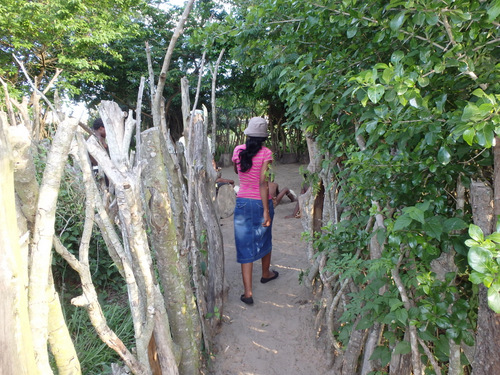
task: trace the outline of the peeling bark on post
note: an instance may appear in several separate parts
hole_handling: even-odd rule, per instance
[[[375,369],[380,368],[380,361],[376,360],[375,361],[370,359],[380,340],[380,336],[382,332],[383,326],[381,323],[375,322],[373,326],[369,331],[367,337],[363,352],[363,360],[361,370],[361,375],[367,375],[375,370]]]
[[[322,217],[319,217],[320,212],[316,212],[316,210],[321,210],[322,215],[323,200],[317,196],[313,186],[310,186],[308,190],[303,194],[299,196],[299,204],[302,216],[302,223],[306,232],[313,238],[315,232],[320,226]],[[317,144],[310,134],[306,133],[305,136],[309,152],[310,162],[307,168],[310,173],[320,173],[321,169],[322,153],[319,152]],[[308,242],[307,247],[308,258],[311,263],[314,258],[314,250],[311,242]],[[324,187],[321,182],[320,187],[324,197]]]
[[[144,190],[149,192],[149,204],[148,221],[150,225],[152,243],[156,256],[159,273],[164,290],[164,296],[174,341],[182,350],[179,369],[182,374],[198,374],[200,366],[200,346],[201,332],[195,298],[191,289],[188,257],[187,253],[181,252],[182,246],[182,237],[178,235],[178,225],[175,221],[171,201],[171,189],[169,185],[167,169],[165,165],[169,162],[170,156],[163,146],[161,148],[161,136],[158,128],[152,128],[142,134],[143,145],[141,159],[145,161],[144,178],[143,182]],[[182,210],[182,204],[177,203],[174,207]]]
[[[28,272],[29,264],[29,254],[30,238],[33,232],[33,228],[35,221],[39,189],[38,183],[36,179],[35,167],[31,151],[31,144],[29,131],[23,124],[16,126],[9,126],[7,130],[9,142],[11,146],[11,153],[14,163],[14,187],[16,196],[16,200],[18,227],[21,231],[20,235],[23,240],[20,244],[21,258],[20,256],[23,287],[27,290],[29,282],[29,276]]]
[[[493,192],[491,188],[488,184],[481,181],[471,181],[470,196],[474,224],[481,228],[485,236],[489,235],[493,232],[494,224]]]
[[[154,338],[156,343],[161,371],[162,375],[175,374],[179,374],[178,364],[181,359],[175,356],[174,345],[171,338],[170,323],[165,308],[163,298],[158,288],[156,288],[155,295],[156,307],[154,315]]]
[[[185,220],[186,224],[184,238],[186,247],[191,250],[193,265],[193,280],[197,293],[197,300],[207,351],[211,349],[209,340],[215,333],[219,326],[222,315],[222,308],[224,288],[224,278],[223,244],[219,224],[219,219],[215,207],[215,183],[216,173],[212,165],[211,155],[208,151],[207,137],[202,115],[198,112],[193,119],[190,113],[189,91],[187,79],[183,78],[181,82],[182,92],[182,106],[184,118],[184,124],[187,135],[185,153],[187,176],[189,183]],[[208,258],[208,287],[204,285],[205,280],[201,273],[198,262],[199,256],[198,251],[198,238],[206,231],[207,238]],[[204,325],[204,320],[210,312],[213,316],[208,325]],[[214,307],[219,309],[219,314],[214,314]],[[210,327],[210,332],[206,329]]]
[[[79,261],[65,249],[57,238],[54,239],[55,248],[61,255],[79,275],[84,286],[83,295],[72,300],[73,304],[86,308],[92,323],[101,340],[119,355],[128,367],[136,374],[147,373],[145,369],[112,330],[108,326],[99,303],[95,289],[92,282],[88,260],[88,249],[94,217],[94,205],[99,213],[96,220],[109,247],[113,249],[116,254],[118,268],[124,276],[128,291],[129,300],[136,302],[139,298],[139,292],[131,264],[132,260],[125,252],[122,246],[105,210],[92,174],[83,138],[79,135],[78,140],[79,149],[76,156],[81,167],[87,200],[86,205],[86,215],[79,253]],[[139,326],[143,323],[135,306],[130,306],[135,330],[139,330]]]
[[[355,374],[358,366],[359,358],[363,349],[364,341],[365,341],[367,332],[366,329],[360,330],[354,329],[351,334],[348,344],[343,356],[342,361],[342,375],[348,375]],[[361,316],[359,316],[354,323],[353,326],[355,328],[361,318]]]
[[[35,217],[39,187],[36,178],[35,167],[31,151],[32,147],[30,139],[29,130],[23,125],[9,127],[9,139],[12,146],[12,151],[15,162],[15,172],[14,177],[16,194],[20,197],[21,209],[31,228],[35,221]]]
[[[212,146],[210,151],[213,156],[215,154],[216,146],[217,142],[216,131],[217,126],[216,125],[217,118],[216,109],[216,84],[218,68],[226,48],[222,48],[222,49],[217,60],[212,72],[212,81],[211,96],[212,118]]]
[[[186,4],[182,15],[175,29],[166,52],[159,78],[157,87],[154,91],[154,96],[152,108],[154,127],[160,127],[160,120],[161,116],[160,113],[162,106],[163,91],[166,81],[166,77],[175,45],[178,39],[183,32],[184,26],[187,21],[190,12],[194,4],[194,0],[188,0]]]
[[[37,208],[37,202],[39,191],[39,187],[36,179],[35,168],[31,151],[32,146],[29,132],[23,124],[9,127],[9,139],[13,146],[12,154],[15,161],[15,172],[14,177],[16,193],[18,197],[19,207],[19,211],[18,216],[24,218],[32,232],[35,222],[35,215]],[[62,310],[58,296],[54,289],[51,272],[48,279],[49,285],[47,290],[49,307],[48,324],[48,339],[50,344],[50,348],[53,354],[60,374],[77,374],[81,372],[78,358],[75,349],[63,318]],[[26,246],[24,246],[21,254],[22,268],[21,266],[23,284],[28,289],[28,244],[26,240]],[[24,237],[29,238],[29,233],[26,233]]]
[[[103,101],[99,108],[106,130],[111,160],[99,145],[94,137],[89,138],[87,145],[89,152],[95,158],[115,187],[117,204],[119,209],[120,224],[122,229],[125,250],[132,259],[132,268],[139,290],[137,299],[130,301],[131,308],[135,308],[142,323],[134,325],[137,349],[137,355],[142,366],[149,369],[148,346],[154,331],[170,332],[170,327],[155,327],[156,324],[169,324],[167,319],[158,320],[154,318],[158,310],[164,310],[164,301],[158,297],[157,291],[158,287],[153,270],[153,264],[145,229],[144,214],[141,195],[141,168],[140,163],[135,169],[130,166],[128,155],[128,133],[124,130],[123,115],[116,103]],[[170,335],[162,338],[161,345],[157,345],[159,357],[174,361],[173,344]],[[178,374],[177,364],[163,362],[169,368],[161,368],[166,374]]]
[[[13,172],[14,168],[7,136],[7,121],[2,120],[0,115],[0,239],[0,253],[0,295],[2,299],[0,306],[0,341],[2,345],[0,352],[0,368],[5,374],[34,375],[40,374],[35,362],[28,310],[28,299],[25,287],[25,262],[22,258],[19,244],[20,238],[16,224],[16,215]]]
[[[497,314],[490,309],[487,302],[487,288],[483,285],[479,285],[479,308],[478,313],[476,339],[476,348],[472,365],[473,375],[488,375],[500,373],[500,358],[498,355],[498,347],[500,347],[500,314]],[[494,226],[495,220],[494,193],[490,186],[480,181],[472,181],[470,190],[474,224],[478,225],[486,236],[492,233]],[[497,162],[497,150],[500,145],[495,146],[495,180],[500,177],[498,169],[500,166]]]
[[[81,374],[81,369],[79,360],[75,349],[72,343],[70,334],[64,318],[58,294],[55,290],[51,274],[49,281],[48,299],[49,309],[48,339],[52,353],[56,362],[59,375],[74,375]]]
[[[207,301],[209,313],[215,313],[215,308],[219,309],[219,316],[212,318],[212,328],[216,328],[221,323],[223,304],[224,282],[224,258],[222,233],[220,229],[219,220],[215,204],[215,171],[211,165],[211,160],[207,160],[208,150],[208,144],[206,134],[202,117],[200,116],[194,120],[193,138],[192,141],[195,145],[201,145],[201,147],[195,147],[193,158],[194,165],[192,167],[194,172],[192,189],[195,189],[195,195],[197,203],[203,222],[203,226],[207,232],[208,256],[208,299]]]
[[[392,353],[389,368],[389,375],[412,375],[411,353],[403,354],[398,354]],[[404,338],[403,336],[403,341],[409,341],[408,337],[409,335],[408,331],[405,331]],[[393,350],[397,343],[393,346],[392,350]]]
[[[49,364],[47,350],[47,331],[49,310],[47,300],[47,293],[52,244],[54,233],[55,212],[59,188],[71,141],[75,133],[78,122],[74,119],[69,119],[60,124],[54,138],[51,150],[48,157],[40,190],[37,213],[31,248],[31,252],[29,284],[29,312],[37,363],[41,372],[50,375],[52,371]]]

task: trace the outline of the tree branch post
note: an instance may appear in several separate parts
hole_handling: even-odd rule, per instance
[[[182,15],[175,29],[171,39],[164,59],[157,86],[154,95],[153,106],[152,106],[154,126],[160,127],[160,110],[162,103],[163,90],[166,82],[166,77],[173,52],[176,43],[183,31],[185,23],[186,23],[190,12],[194,4],[194,0],[189,0],[186,4]]]

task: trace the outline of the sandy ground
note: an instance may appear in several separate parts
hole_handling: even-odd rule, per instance
[[[254,263],[253,278],[253,292],[254,304],[250,306],[243,303],[239,299],[243,291],[240,266],[236,261],[233,228],[233,216],[221,220],[225,255],[225,275],[229,290],[223,313],[223,325],[215,344],[216,353],[212,368],[214,375],[322,375],[328,373],[326,357],[321,342],[317,340],[314,325],[313,297],[308,289],[298,281],[300,273],[308,267],[305,245],[301,238],[302,227],[301,220],[283,218],[292,213],[295,206],[285,195],[280,205],[276,207],[273,228],[272,268],[280,272],[279,278],[265,284],[260,284],[261,272],[260,260]],[[281,188],[287,187],[299,194],[302,180],[299,173],[300,164],[274,164],[275,180]],[[221,177],[234,179],[238,185],[238,179],[231,168],[223,168]]]

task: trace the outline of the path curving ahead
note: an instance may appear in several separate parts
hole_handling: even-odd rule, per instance
[[[326,356],[314,329],[314,300],[309,290],[298,282],[300,273],[308,267],[305,245],[301,240],[302,225],[299,219],[285,219],[284,217],[291,214],[295,206],[285,196],[280,205],[276,207],[273,228],[273,241],[272,268],[280,272],[279,278],[265,284],[260,283],[261,272],[260,261],[254,263],[253,282],[253,292],[254,304],[250,306],[244,304],[239,299],[243,291],[240,267],[236,262],[233,228],[233,215],[221,221],[225,252],[225,276],[229,289],[224,309],[222,329],[215,341],[216,354],[213,362],[211,375],[322,375],[328,373]],[[298,194],[300,190],[301,180],[298,164],[275,164],[273,168],[279,188],[288,187]],[[221,177],[238,180],[232,168],[223,168]]]

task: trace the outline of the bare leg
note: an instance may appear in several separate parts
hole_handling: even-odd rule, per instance
[[[291,218],[300,218],[301,216],[299,201],[297,198],[297,202],[292,215],[285,216],[286,219]],[[308,188],[308,186],[303,186],[300,193],[301,195],[307,192]]]
[[[274,272],[271,272],[270,270],[271,258],[271,253],[273,252],[271,252],[269,253],[261,259],[262,267],[262,277],[265,278],[269,278],[274,276]]]
[[[252,281],[253,263],[242,263],[241,266],[242,275],[245,293],[244,294],[246,298],[252,297]]]
[[[273,203],[276,202],[275,206],[277,206],[280,202],[284,196],[284,195],[288,193],[290,191],[286,188],[282,190],[281,190],[277,196],[276,197],[274,201],[273,199]]]
[[[285,216],[286,219],[291,218],[300,218],[300,209],[299,202],[297,201],[296,205],[292,214],[292,215]]]

